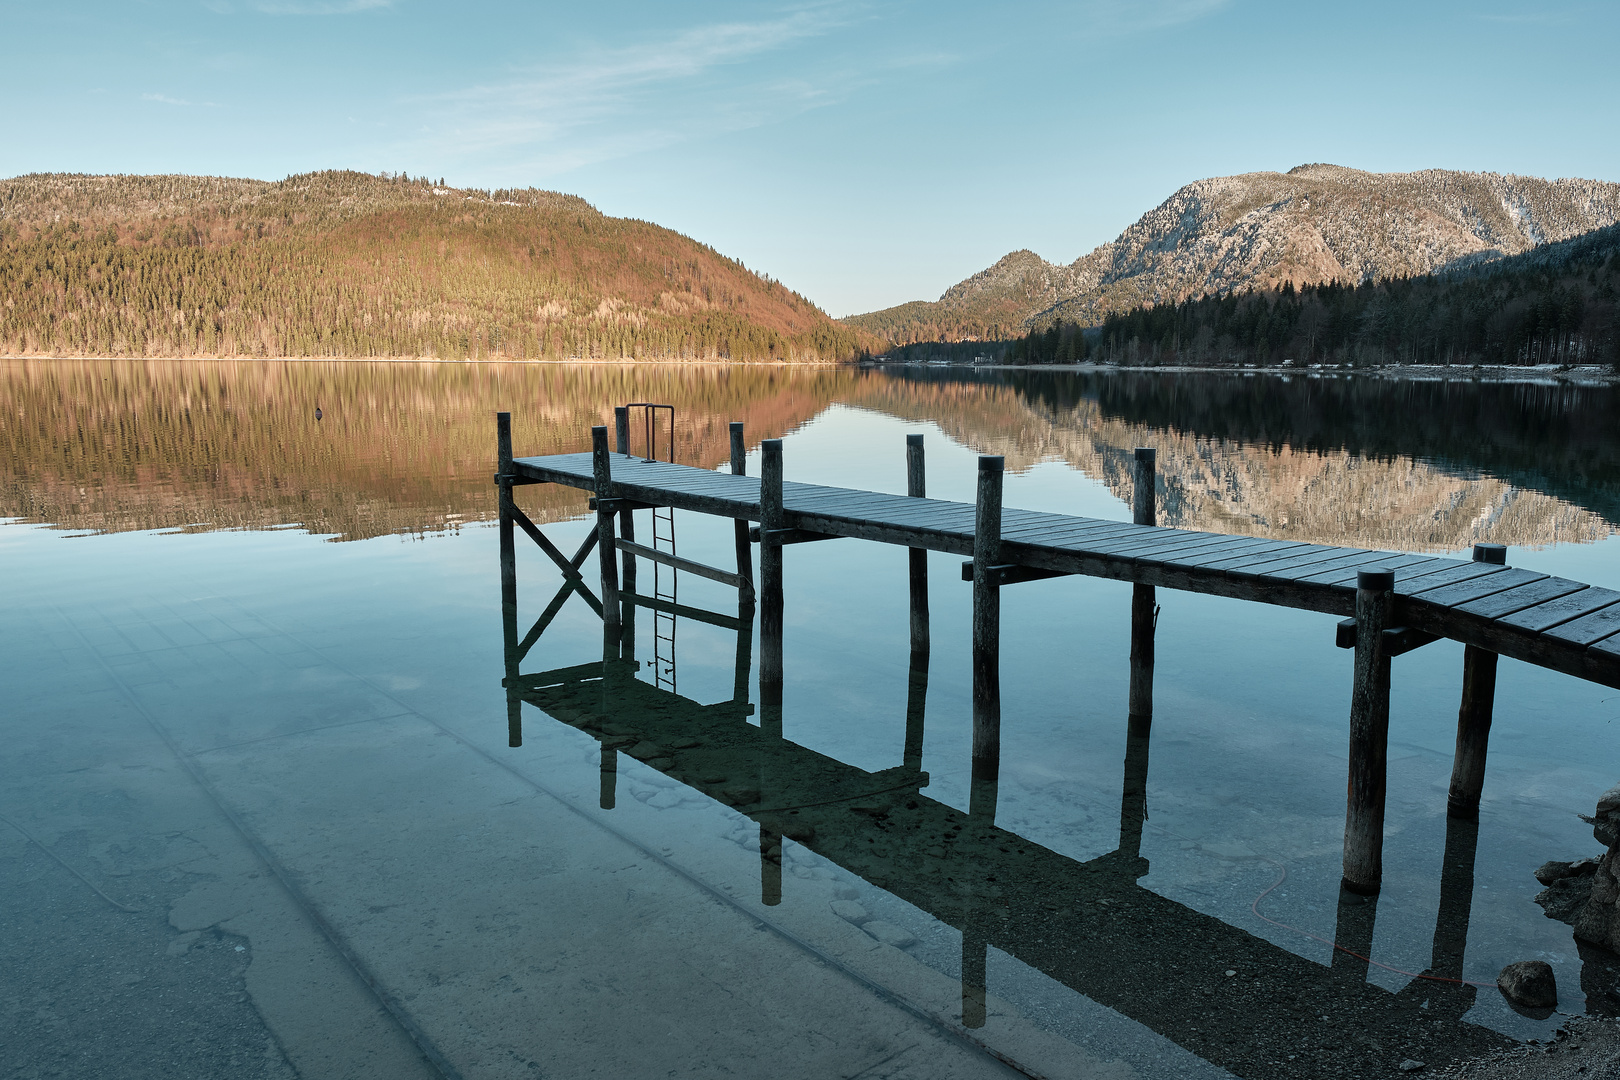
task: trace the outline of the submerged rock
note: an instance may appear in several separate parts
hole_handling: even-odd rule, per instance
[[[1531,1010],[1549,1010],[1557,1007],[1557,992],[1554,972],[1550,965],[1542,961],[1521,961],[1510,964],[1503,968],[1498,977],[1497,984],[1502,993],[1510,1003]]]

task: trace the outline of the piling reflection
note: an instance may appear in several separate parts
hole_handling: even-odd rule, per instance
[[[921,760],[929,652],[914,648],[909,666],[906,737],[899,765],[873,773],[794,743],[783,729],[781,667],[761,668],[759,725],[749,723],[752,606],[741,605],[736,616],[682,610],[737,633],[737,668],[732,699],[703,704],[641,678],[617,630],[606,636],[602,662],[531,674],[516,673],[524,651],[513,613],[505,609],[509,701],[523,702],[600,741],[603,765],[602,806],[611,810],[615,759],[620,752],[748,816],[759,828],[760,898],[768,906],[782,900],[782,843],[791,839],[961,932],[961,1023],[969,1028],[985,1024],[987,957],[992,947],[1160,1034],[1207,1061],[1244,1078],[1380,1074],[1407,1056],[1432,1063],[1502,1047],[1504,1036],[1464,1020],[1476,991],[1460,981],[1472,896],[1476,823],[1450,819],[1429,976],[1394,993],[1367,981],[1377,910],[1376,898],[1341,895],[1332,963],[1327,967],[1140,886],[1149,866],[1140,849],[1147,809],[1154,605],[1147,594],[1133,604],[1131,697],[1117,850],[1084,862],[1068,857],[996,825],[996,779],[976,775],[967,813],[928,797]],[[626,591],[624,626],[633,626],[630,608],[660,602]],[[763,638],[765,653],[781,657],[780,629]]]

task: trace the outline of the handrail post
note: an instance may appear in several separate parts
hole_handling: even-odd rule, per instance
[[[1356,601],[1356,639],[1350,723],[1348,785],[1343,864],[1343,887],[1363,896],[1377,893],[1381,885],[1381,862],[1386,796],[1390,677],[1390,656],[1383,631],[1389,627],[1394,604],[1394,572],[1386,569],[1366,569],[1358,571]]]
[[[606,426],[593,426],[592,431],[592,445],[594,485],[599,508],[597,513],[598,549],[601,572],[603,618],[606,623],[616,628],[621,624],[621,618],[614,521],[614,512],[607,501],[614,497],[611,475],[611,462],[608,449],[608,434]]]
[[[930,647],[928,588],[928,553],[926,548],[908,548],[910,597],[910,645],[912,654],[927,653]],[[907,496],[915,498],[926,498],[926,488],[923,434],[907,434],[906,439],[907,471]]]
[[[999,775],[1000,700],[999,695],[999,586],[991,579],[991,568],[1000,564],[1004,457],[982,454],[978,461],[973,568],[972,673],[973,691],[972,775],[975,780],[995,782]]]
[[[735,547],[738,576],[753,586],[754,580],[752,550],[749,538],[749,522],[745,519],[737,519],[734,523]],[[746,446],[744,436],[744,423],[739,421],[729,423],[730,455],[731,475],[741,476],[746,475]]]
[[[1498,659],[1497,653],[1472,645],[1466,645],[1464,653],[1463,680],[1453,770],[1448,793],[1447,816],[1468,820],[1477,820],[1485,773],[1489,736],[1493,715]],[[1506,565],[1506,546],[1498,544],[1477,543],[1473,547],[1473,561],[1499,565]]]

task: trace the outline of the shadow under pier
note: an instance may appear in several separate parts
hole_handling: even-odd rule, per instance
[[[982,1023],[985,956],[991,946],[1243,1078],[1385,1074],[1407,1056],[1432,1063],[1503,1047],[1504,1036],[1460,1019],[1473,1002],[1472,988],[1421,981],[1396,994],[1366,982],[1366,964],[1325,966],[1138,885],[1148,866],[1139,853],[1146,774],[1147,717],[1131,716],[1120,849],[1091,860],[1075,860],[994,824],[994,791],[977,784],[972,808],[966,813],[922,794],[929,777],[914,764],[921,756],[908,745],[905,764],[873,772],[856,768],[748,723],[752,707],[736,699],[705,705],[638,680],[624,659],[520,677],[516,695],[555,719],[598,738],[605,752],[627,752],[660,772],[751,817],[761,829],[763,899],[769,904],[780,897],[781,875],[771,870],[773,838],[791,839],[963,933],[964,1025]],[[1457,888],[1471,894],[1471,853],[1451,846],[1445,876],[1449,891],[1436,936],[1434,974],[1458,973],[1468,914]],[[1376,902],[1348,895],[1339,930],[1353,946],[1370,943]]]

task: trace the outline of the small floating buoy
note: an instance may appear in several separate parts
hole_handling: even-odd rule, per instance
[[[323,412],[317,404],[315,411],[315,417],[319,422],[323,417]]]

